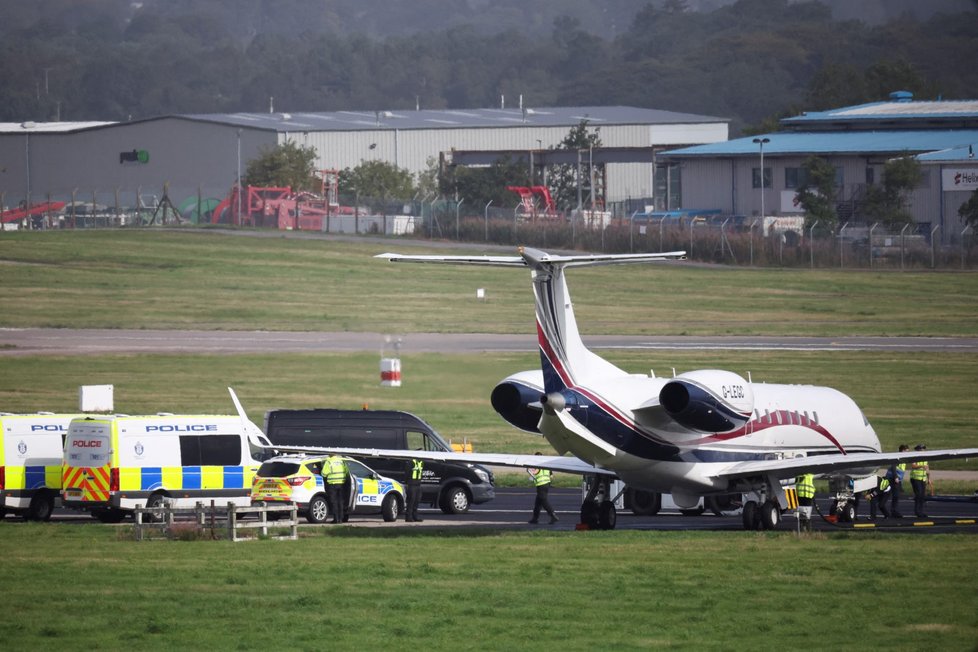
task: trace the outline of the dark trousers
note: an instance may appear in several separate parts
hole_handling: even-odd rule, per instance
[[[548,484],[536,485],[536,496],[532,516],[533,520],[538,520],[541,508],[545,510],[552,520],[556,517],[548,498],[550,485],[549,482]]]
[[[919,517],[924,517],[924,507],[926,499],[926,481],[924,480],[911,479],[911,483],[914,495],[914,503],[915,515]]]
[[[896,517],[900,516],[898,505],[902,491],[902,483],[893,482],[891,485],[890,509],[892,516]]]
[[[887,503],[890,499],[888,493],[882,493],[877,490],[872,497],[870,501],[870,518],[875,520],[878,508],[884,518],[889,518],[891,514],[891,510],[887,507]]]
[[[421,483],[419,479],[418,481],[409,481],[407,484],[407,503],[405,513],[405,521],[414,521],[419,520],[417,512],[421,496]]]
[[[345,521],[345,516],[344,485],[340,484],[330,484],[326,483],[326,489],[327,499],[334,524]]]

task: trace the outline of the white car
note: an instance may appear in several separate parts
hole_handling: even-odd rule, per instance
[[[262,463],[252,482],[251,500],[253,504],[281,502],[296,504],[297,508],[312,523],[324,523],[330,516],[324,483],[321,473],[325,456],[284,455],[272,458]],[[347,506],[347,514],[373,514],[380,513],[385,521],[392,522],[403,512],[406,494],[404,486],[400,482],[380,475],[360,462],[344,457],[350,473],[349,502]]]

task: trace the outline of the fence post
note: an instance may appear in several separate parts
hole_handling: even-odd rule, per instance
[[[490,205],[494,202],[491,200],[485,205],[484,212],[484,227],[485,231],[484,236],[484,241],[488,243],[488,212]]]
[[[143,509],[141,505],[137,505],[134,512],[135,532],[136,540],[141,541],[143,537]]]
[[[235,541],[236,537],[237,522],[236,515],[236,504],[232,502],[228,504],[228,536],[230,540]]]
[[[932,228],[930,235],[931,243],[931,268],[934,269],[936,268],[935,243],[935,236],[936,232],[940,229],[940,225],[937,225]]]
[[[965,259],[966,255],[965,242],[965,235],[967,231],[971,228],[971,225],[966,225],[964,229],[962,230],[960,239],[961,257],[961,270],[965,269]]]
[[[904,268],[904,263],[905,241],[905,232],[910,225],[908,222],[901,230],[901,247],[900,266],[902,271]]]
[[[844,233],[850,222],[846,222],[840,229],[839,234],[839,238],[840,268],[844,268],[844,246],[843,248]]]
[[[869,261],[870,269],[874,268],[873,267],[873,254],[874,250],[873,245],[873,234],[878,225],[878,222],[872,225],[869,232]]]
[[[809,232],[810,252],[810,265],[813,270],[814,268],[814,231],[815,227],[819,224],[820,220],[816,220],[812,225]]]

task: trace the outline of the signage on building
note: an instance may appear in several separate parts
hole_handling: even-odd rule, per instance
[[[804,209],[800,202],[798,193],[794,190],[781,190],[780,213],[803,213]]]
[[[122,164],[130,163],[143,164],[148,163],[149,159],[149,153],[145,150],[138,150],[134,149],[130,151],[119,152],[119,163]]]
[[[978,190],[978,167],[972,167],[968,168],[946,168],[942,170],[942,190],[947,191],[971,191]]]

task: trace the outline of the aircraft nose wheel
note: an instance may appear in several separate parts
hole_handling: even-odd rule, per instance
[[[593,501],[587,501],[582,504],[580,521],[590,529],[601,530],[611,530],[615,529],[617,521],[617,513],[616,508],[613,502],[609,500],[599,502]]]

